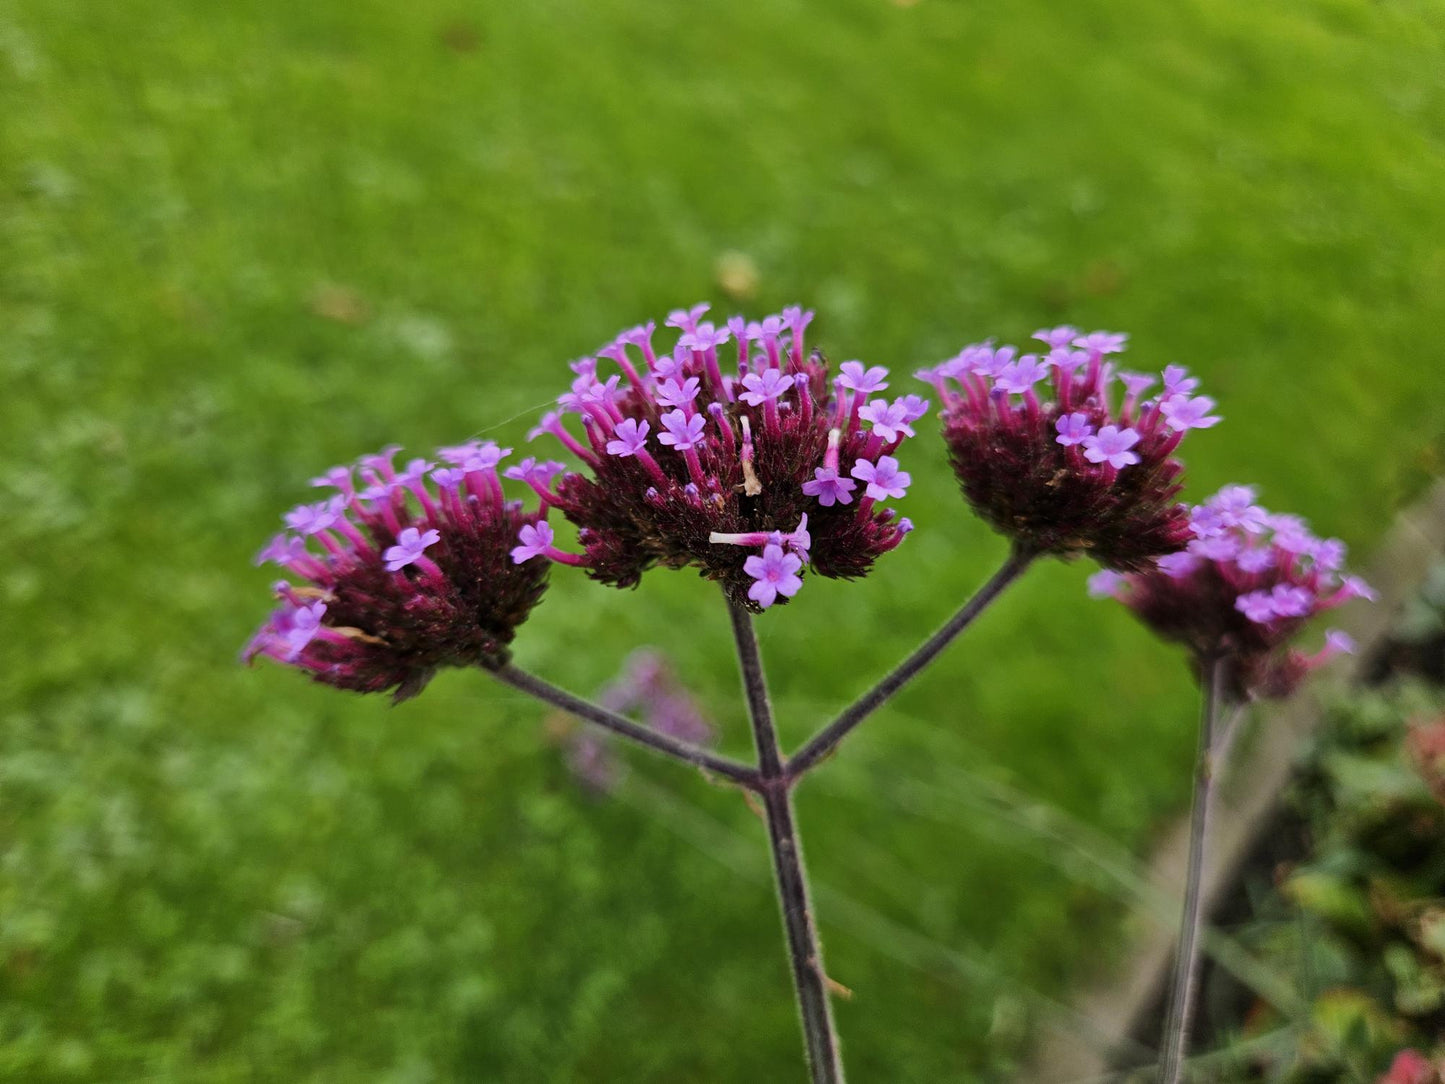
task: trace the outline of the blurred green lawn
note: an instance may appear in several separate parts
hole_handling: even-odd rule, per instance
[[[538,710],[477,675],[451,673],[403,708],[312,687],[279,668],[240,669],[235,653],[266,610],[269,577],[249,560],[316,472],[396,439],[418,452],[480,432],[516,444],[575,358],[632,323],[718,293],[714,269],[724,251],[746,252],[760,274],[752,313],[803,300],[830,355],[913,369],[988,334],[1016,340],[1056,320],[1132,331],[1135,365],[1194,365],[1228,422],[1189,441],[1195,497],[1232,478],[1261,482],[1267,499],[1364,548],[1442,458],[1441,332],[1445,325],[1445,9],[1426,0],[1100,0],[898,4],[885,0],[579,3],[0,0],[0,374],[0,615],[0,1079],[32,1081],[737,1081],[798,1079],[798,1041],[758,823],[733,793],[640,760],[620,798],[599,804],[577,793],[544,738]],[[1121,909],[1049,853],[962,805],[900,808],[878,783],[956,780],[962,771],[1023,787],[1139,851],[1184,798],[1193,708],[1183,667],[1113,608],[1083,598],[1084,566],[1040,568],[800,797],[832,973],[855,994],[837,1010],[856,1081],[1000,1079],[1046,998],[1116,942]],[[762,621],[786,737],[796,743],[953,608],[1004,554],[958,502],[935,438],[910,446],[916,535],[864,583],[812,582],[796,604]],[[727,749],[748,749],[719,601],[692,576],[657,573],[626,595],[563,574],[518,644],[522,663],[578,690],[596,688],[636,643],[663,643],[727,729]]]

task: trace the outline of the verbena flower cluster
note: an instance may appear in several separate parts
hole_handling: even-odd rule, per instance
[[[995,529],[1034,553],[1070,557],[1085,553],[1109,569],[1145,571],[1156,557],[1180,550],[1191,538],[1187,508],[1177,502],[1183,465],[1172,456],[1188,430],[1212,427],[1219,421],[1211,398],[1194,394],[1199,382],[1178,365],[1163,369],[1160,393],[1149,399],[1144,394],[1161,378],[1118,369],[1109,358],[1124,351],[1127,335],[1101,331],[1088,334],[1063,326],[1034,333],[1047,352],[1020,354],[1014,346],[995,346],[992,341],[970,345],[955,357],[916,375],[937,389],[951,465],[971,506]]]
[[[514,632],[543,594],[549,566],[545,561],[514,562],[511,553],[518,534],[541,523],[541,515],[505,499],[496,468],[508,452],[495,444],[474,442],[438,450],[443,467],[418,457],[397,471],[394,446],[360,460],[358,469],[337,466],[312,484],[338,491],[330,499],[296,508],[284,516],[288,528],[261,550],[256,563],[276,563],[299,583],[283,581],[275,586],[281,603],[245,649],[245,659],[266,656],[299,667],[319,682],[364,693],[394,689],[397,700],[417,694],[437,669],[446,666],[500,667],[507,662]]]
[[[671,313],[666,324],[679,332],[672,349],[657,352],[654,322],[624,332],[593,355],[572,363],[575,380],[532,435],[550,434],[581,461],[585,470],[573,472],[560,463],[525,460],[518,474],[577,528],[581,554],[558,549],[550,525],[535,524],[520,538],[518,561],[538,555],[584,568],[594,579],[618,587],[634,586],[649,566],[692,567],[722,584],[732,600],[753,610],[764,610],[797,594],[805,568],[825,577],[864,576],[878,557],[898,546],[912,524],[879,502],[903,498],[911,480],[895,454],[930,405],[917,395],[874,397],[888,387],[886,369],[845,361],[835,376],[819,352],[807,353],[803,335],[813,313],[794,307],[756,322],[733,316],[723,327],[703,320],[708,305]]]
[[[712,746],[717,738],[716,730],[692,695],[679,679],[665,656],[656,650],[643,648],[633,652],[625,662],[618,676],[599,693],[597,702],[612,711],[635,717],[653,730],[697,746]],[[626,771],[614,748],[614,742],[590,727],[572,734],[566,750],[568,768],[588,790],[601,794],[613,791]]]
[[[1311,656],[1286,647],[1310,619],[1355,597],[1376,597],[1364,580],[1343,573],[1346,550],[1342,541],[1316,538],[1300,516],[1273,514],[1258,505],[1253,486],[1229,485],[1190,512],[1193,539],[1183,551],[1161,557],[1150,570],[1124,575],[1106,569],[1090,578],[1090,593],[1096,597],[1114,597],[1128,605],[1159,637],[1185,645],[1197,659],[1226,658],[1234,698],[1287,696],[1308,672],[1354,646],[1343,632],[1328,631],[1324,648]]]

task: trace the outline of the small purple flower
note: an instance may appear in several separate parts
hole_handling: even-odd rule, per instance
[[[1126,576],[1112,570],[1104,569],[1095,573],[1088,578],[1087,585],[1087,592],[1090,598],[1099,599],[1118,596],[1126,581]],[[1074,329],[1060,329],[1072,331]],[[1036,334],[1035,338],[1042,337]]]
[[[1310,613],[1314,602],[1314,593],[1305,588],[1287,584],[1277,584],[1270,593],[1270,601],[1276,615],[1285,618],[1306,616]]]
[[[1254,503],[1258,495],[1255,487],[1243,485],[1229,485],[1222,488],[1196,511],[1202,514],[1196,516],[1196,534],[1210,534],[1233,527],[1238,527],[1250,533],[1261,533],[1267,525],[1268,513]],[[1295,518],[1295,523],[1302,527],[1302,522]]]
[[[969,347],[958,357],[961,363],[970,365],[972,373],[989,378],[996,377],[1008,365],[1012,362],[1016,354],[1016,349],[1011,346],[1001,347],[995,350],[990,342]]]
[[[1326,630],[1325,639],[1325,652],[1332,656],[1342,654],[1356,654],[1357,646],[1353,638],[1344,631],[1336,629]]]
[[[1113,333],[1105,331],[1096,331],[1073,339],[1074,344],[1081,348],[1103,354],[1121,353],[1125,348],[1128,336],[1123,333]]]
[[[1337,539],[1318,540],[1309,553],[1316,567],[1326,572],[1335,572],[1343,567],[1346,551],[1344,543]]]
[[[903,421],[910,424],[923,418],[927,413],[930,406],[930,401],[914,394],[908,394],[896,401],[903,407]]]
[[[636,419],[628,418],[617,425],[614,431],[614,439],[607,441],[606,450],[610,455],[625,457],[636,455],[644,449],[651,424],[644,420],[639,423]]]
[[[1377,592],[1365,581],[1357,576],[1350,575],[1343,578],[1340,594],[1347,598],[1362,598],[1368,601],[1377,601],[1379,596]]]
[[[1215,407],[1215,401],[1207,396],[1189,398],[1181,394],[1176,394],[1163,400],[1159,408],[1169,426],[1178,431],[1211,427],[1221,420],[1220,416],[1208,414]]]
[[[1137,400],[1142,393],[1155,382],[1155,378],[1147,374],[1128,372],[1123,372],[1118,375],[1126,390],[1126,394],[1131,402]]]
[[[679,384],[677,380],[671,379],[663,380],[656,391],[656,399],[661,405],[678,408],[684,407],[696,399],[700,388],[699,378],[692,377]]]
[[[656,329],[656,321],[649,321],[644,324],[638,325],[624,332],[619,336],[619,340],[630,344],[644,350],[650,345],[652,337]]]
[[[866,460],[860,460],[852,467],[851,476],[867,483],[866,495],[876,500],[893,499],[902,499],[911,483],[911,475],[899,469],[898,460],[891,456],[881,456],[876,465]]]
[[[1078,337],[1080,333],[1077,328],[1067,325],[1063,325],[1050,329],[1041,329],[1032,334],[1032,338],[1044,343],[1052,349],[1066,347]]]
[[[529,442],[534,441],[545,435],[553,434],[561,425],[560,415],[555,411],[551,411],[544,414],[539,421],[538,425],[527,431],[526,438]]]
[[[768,369],[761,373],[749,373],[743,377],[742,384],[746,390],[742,393],[741,398],[750,405],[756,407],[769,400],[775,400],[779,398],[795,384],[795,378],[791,375],[786,375],[775,369]]]
[[[540,521],[534,524],[523,525],[518,536],[520,544],[511,550],[511,559],[516,565],[536,557],[545,557],[549,555],[555,539],[555,531],[546,521]]]
[[[1090,359],[1089,351],[1079,350],[1071,350],[1066,347],[1059,347],[1050,351],[1048,359],[1061,375],[1063,384],[1068,385],[1073,379],[1075,371],[1088,363]]]
[[[1165,575],[1173,579],[1178,579],[1189,575],[1199,568],[1203,560],[1202,556],[1192,552],[1185,551],[1164,555],[1157,559],[1157,567]]]
[[[666,326],[680,328],[686,333],[692,332],[703,315],[709,311],[710,307],[707,303],[700,303],[687,310],[678,309],[670,312],[666,320]]]
[[[812,544],[812,538],[808,528],[808,514],[803,512],[798,526],[790,533],[777,532],[775,538],[770,538],[770,542],[777,544],[785,544],[788,548],[806,558]]]
[[[683,381],[686,377],[686,365],[685,358],[674,355],[664,355],[657,358],[651,367],[653,373],[659,381],[670,380],[674,382]],[[690,356],[687,351],[678,351],[683,355]]]
[[[1274,567],[1276,563],[1274,551],[1268,546],[1260,546],[1241,550],[1235,558],[1235,564],[1241,571],[1254,575],[1263,573]]]
[[[1050,366],[1047,360],[1041,361],[1037,355],[1027,353],[1015,362],[1007,364],[999,369],[994,386],[996,390],[1010,394],[1026,392],[1048,375]]]
[[[465,480],[465,471],[455,468],[438,468],[432,471],[431,478],[438,488],[443,491],[455,491],[459,489]]]
[[[445,461],[466,471],[482,471],[495,468],[500,461],[512,452],[510,448],[502,449],[494,441],[470,442],[462,445],[440,448],[437,454]]]
[[[362,474],[370,479],[381,478],[389,481],[395,473],[392,461],[396,453],[401,450],[401,445],[387,445],[378,453],[361,457],[358,461],[363,469]]]
[[[789,598],[793,597],[802,586],[802,579],[797,574],[802,568],[802,559],[794,554],[786,552],[780,545],[770,544],[765,547],[762,556],[750,556],[744,563],[744,571],[756,580],[748,592],[748,597],[765,609],[772,606],[780,594]]]
[[[1238,557],[1243,547],[1243,542],[1237,534],[1228,532],[1221,532],[1192,540],[1188,546],[1188,552],[1213,561],[1222,562],[1234,560]]]
[[[1187,395],[1193,392],[1199,385],[1198,379],[1189,376],[1187,368],[1176,364],[1167,366],[1163,371],[1164,394],[1166,398],[1176,395]]]
[[[321,627],[321,620],[328,608],[326,602],[318,601],[308,605],[298,606],[289,612],[287,626],[281,637],[285,645],[285,657],[289,660],[294,660],[316,637]]]
[[[908,421],[909,407],[901,398],[891,404],[882,398],[873,400],[859,411],[859,417],[872,423],[872,432],[888,443],[900,440],[904,436],[912,437],[916,433]]]
[[[335,497],[327,501],[310,505],[301,505],[287,513],[284,518],[287,526],[303,535],[314,535],[332,526],[341,516],[345,500],[343,497]]]
[[[558,474],[565,472],[566,468],[565,464],[555,461],[540,461],[533,457],[527,457],[515,466],[509,468],[503,473],[506,478],[522,481],[528,484],[545,489]],[[433,476],[435,479],[440,472],[434,472]]]
[[[387,548],[383,555],[387,571],[395,572],[420,560],[425,550],[440,540],[439,530],[431,529],[423,533],[414,527],[406,527],[398,534],[395,545]]]
[[[806,495],[816,498],[821,506],[830,507],[836,503],[844,505],[850,504],[853,499],[851,493],[858,484],[849,478],[840,477],[836,469],[824,467],[815,469],[815,479],[802,484],[802,490]]]
[[[1093,427],[1089,424],[1087,414],[1076,412],[1062,416],[1056,420],[1055,425],[1057,432],[1056,443],[1065,446],[1070,446],[1082,443],[1085,439],[1093,434]]]
[[[274,537],[254,558],[254,563],[258,566],[269,562],[281,565],[286,565],[297,559],[307,555],[307,548],[304,540],[288,533],[282,532]]]
[[[311,485],[317,487],[332,487],[341,491],[343,495],[349,496],[354,490],[353,476],[351,468],[343,466],[338,466],[332,468],[322,475],[311,479]]]
[[[1303,522],[1291,524],[1276,524],[1273,543],[1276,548],[1292,554],[1305,555],[1313,551],[1317,541]]]
[[[577,392],[577,401],[579,405],[595,404],[605,408],[620,399],[624,394],[620,387],[621,376],[614,374],[605,381],[593,379]]]
[[[700,414],[687,415],[683,410],[675,410],[661,416],[661,422],[664,430],[657,439],[664,445],[673,447],[678,451],[687,451],[703,441],[703,431],[707,420]]]
[[[702,351],[713,349],[726,343],[731,337],[728,328],[717,328],[711,323],[705,322],[697,325],[695,330],[683,334],[679,340],[680,344],[691,350]]]
[[[434,464],[423,458],[413,458],[407,464],[404,470],[399,473],[396,479],[396,484],[410,487],[421,483],[426,477],[428,472],[433,468]]]
[[[1249,592],[1238,597],[1234,607],[1250,621],[1259,624],[1269,624],[1276,616],[1270,593],[1262,590]]]
[[[1131,450],[1139,441],[1139,434],[1132,428],[1119,429],[1116,425],[1104,426],[1097,434],[1083,438],[1084,456],[1092,463],[1108,462],[1116,471],[1141,461],[1139,455]]]
[[[886,378],[889,370],[879,365],[866,369],[861,362],[855,360],[841,363],[840,374],[836,379],[841,386],[856,393],[867,395],[886,389],[888,385]]]
[[[783,322],[794,336],[802,336],[806,328],[813,321],[814,315],[813,310],[804,310],[800,305],[786,306],[782,311]]]

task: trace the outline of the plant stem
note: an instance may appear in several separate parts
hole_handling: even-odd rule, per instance
[[[1189,850],[1184,907],[1165,1026],[1159,1078],[1160,1084],[1178,1084],[1182,1079],[1198,992],[1199,966],[1199,937],[1204,916],[1203,877],[1212,803],[1217,775],[1215,738],[1222,704],[1225,661],[1217,656],[1201,661],[1201,710],[1189,834]]]
[[[760,776],[756,769],[638,724],[600,705],[571,694],[512,664],[508,664],[490,673],[505,684],[578,717],[614,732],[654,751],[731,780],[753,790],[759,790]]]
[[[1001,568],[964,604],[962,608],[906,659],[811,739],[788,760],[785,771],[795,780],[832,752],[844,737],[887,701],[941,653],[959,635],[1029,566],[1035,554],[1015,546]]]
[[[758,757],[760,786],[778,895],[813,1084],[842,1084],[844,1077],[836,1032],[834,1027],[821,948],[813,918],[805,866],[793,814],[791,791],[792,778],[786,770],[777,738],[762,662],[752,620],[747,610],[728,601],[732,626]]]

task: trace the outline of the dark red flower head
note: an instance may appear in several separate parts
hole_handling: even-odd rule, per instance
[[[805,354],[803,332],[813,315],[796,307],[754,323],[735,316],[724,328],[701,320],[706,304],[668,317],[681,334],[671,353],[655,353],[652,323],[627,331],[593,356],[572,364],[577,379],[532,434],[551,434],[584,463],[584,473],[567,472],[562,464],[524,464],[520,476],[579,529],[580,555],[559,550],[547,525],[523,532],[515,559],[548,558],[585,567],[593,578],[616,587],[632,587],[651,566],[696,567],[705,577],[721,582],[733,601],[759,611],[796,594],[805,565],[818,575],[847,578],[866,574],[878,556],[896,547],[912,525],[878,502],[902,497],[911,480],[893,455],[929,404],[913,394],[892,402],[867,396],[886,387],[886,370],[846,361],[835,378],[820,353]],[[579,417],[581,438],[563,424],[565,414]],[[724,366],[723,349],[729,342],[736,360]]]
[[[1070,557],[1086,553],[1108,568],[1129,572],[1148,568],[1155,557],[1180,550],[1190,539],[1187,508],[1177,502],[1183,464],[1171,457],[1187,429],[1216,425],[1212,398],[1190,395],[1199,383],[1178,365],[1164,369],[1162,394],[1146,401],[1142,394],[1157,378],[1118,370],[1105,357],[1123,351],[1126,335],[1103,332],[1082,335],[1070,326],[1036,332],[1050,352],[1018,356],[1014,347],[974,344],[949,361],[916,375],[934,385],[942,399],[944,435],[953,468],[968,502],[993,528],[1033,553]],[[1116,385],[1123,386],[1118,407],[1110,402]]]
[[[1238,701],[1256,697],[1278,698],[1290,694],[1309,671],[1354,647],[1348,635],[1334,630],[1326,634],[1326,647],[1310,656],[1287,647],[1310,619],[1355,597],[1374,599],[1374,592],[1359,578],[1342,574],[1346,547],[1339,540],[1315,538],[1299,516],[1271,514],[1256,504],[1253,487],[1234,485],[1225,487],[1190,514],[1195,538],[1185,551],[1165,556],[1150,570],[1126,575],[1104,570],[1090,579],[1090,593],[1096,597],[1114,597],[1127,604],[1160,638],[1185,645],[1197,660],[1225,659],[1231,698]]]
[[[518,564],[510,556],[518,532],[542,518],[504,497],[495,467],[508,452],[491,443],[474,443],[439,450],[448,468],[415,458],[399,473],[392,464],[395,447],[360,460],[361,490],[351,468],[338,467],[313,482],[340,491],[327,502],[296,508],[285,517],[289,530],[275,537],[256,560],[276,563],[302,583],[280,582],[276,591],[282,602],[248,645],[243,657],[268,656],[306,671],[317,681],[362,693],[393,689],[398,700],[417,694],[440,666],[499,668],[508,661],[510,641],[545,589],[548,565],[540,560]]]

